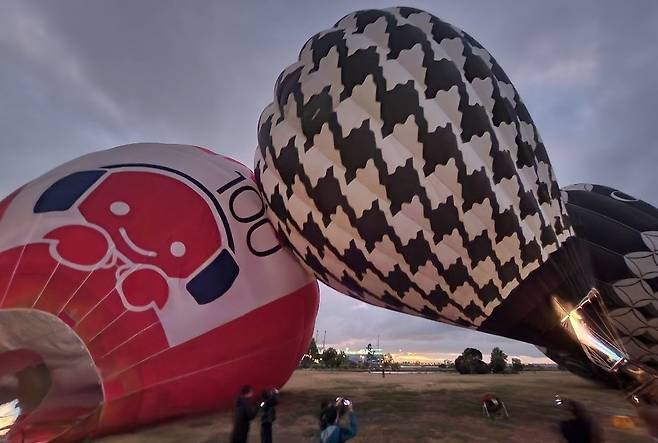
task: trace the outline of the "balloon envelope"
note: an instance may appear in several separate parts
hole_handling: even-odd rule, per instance
[[[411,8],[357,11],[343,18],[332,28],[316,34],[302,48],[298,61],[284,70],[275,84],[274,101],[262,113],[259,124],[259,145],[255,158],[256,176],[268,206],[268,215],[302,260],[323,281],[342,292],[378,306],[536,343],[567,343],[562,332],[546,333],[561,320],[551,303],[551,293],[566,294],[562,288],[575,278],[579,290],[563,298],[577,303],[591,286],[578,264],[579,255],[545,148],[530,116],[512,83],[492,56],[468,34],[430,14]]]
[[[65,164],[22,187],[0,203],[0,381],[3,403],[18,397],[21,414],[8,435],[30,441],[53,438],[74,439],[95,432],[107,432],[173,416],[230,406],[244,383],[258,390],[282,386],[297,366],[310,341],[318,305],[318,283],[279,242],[265,215],[265,210],[250,170],[232,159],[189,145],[133,144],[90,154]],[[37,376],[44,367],[42,394],[22,394],[23,378]]]
[[[565,187],[562,193],[576,235],[583,240],[591,258],[592,269],[597,280],[596,285],[600,292],[615,331],[629,356],[634,359],[658,370],[658,209],[621,191],[605,186],[589,184],[579,184]],[[558,361],[577,360],[574,356],[554,355],[548,355]],[[586,366],[588,362],[582,362],[580,366]],[[547,349],[548,354],[552,354],[552,349]]]

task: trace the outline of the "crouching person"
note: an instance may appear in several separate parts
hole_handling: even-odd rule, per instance
[[[326,426],[321,432],[320,439],[321,443],[343,443],[357,435],[357,424],[351,400],[340,397],[335,402],[325,406],[325,408],[321,413],[321,421]]]

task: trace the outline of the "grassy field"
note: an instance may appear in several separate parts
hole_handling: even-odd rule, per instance
[[[539,372],[514,375],[460,375],[456,373],[408,374],[388,374],[384,380],[379,374],[298,370],[281,393],[281,403],[277,410],[278,419],[274,426],[274,440],[278,442],[317,442],[318,430],[317,417],[321,400],[341,395],[353,399],[358,419],[359,433],[353,442],[502,442],[537,443],[562,441],[558,433],[558,422],[568,417],[567,412],[553,404],[555,393],[583,402],[602,425],[608,442],[638,443],[648,441],[643,427],[622,430],[612,427],[612,417],[616,415],[634,416],[633,408],[627,404],[619,392],[603,389],[577,377],[564,372]],[[97,439],[97,443],[163,443],[186,442],[191,443],[228,442],[232,418],[229,412],[187,418],[130,433]],[[482,416],[480,400],[485,392],[495,393],[505,401],[511,416],[509,420],[489,420]],[[257,418],[252,425],[250,442],[260,442],[259,429],[260,423]]]

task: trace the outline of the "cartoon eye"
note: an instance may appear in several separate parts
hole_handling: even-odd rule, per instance
[[[619,201],[626,202],[635,202],[639,200],[622,192],[616,190],[611,192],[610,196],[615,199]]]
[[[122,201],[116,201],[110,204],[110,211],[114,214],[118,216],[123,216],[128,214],[130,210],[130,206],[126,203]]]
[[[170,251],[173,256],[177,257],[181,257],[185,254],[186,250],[186,248],[185,244],[179,241],[175,241],[171,243],[170,247]]]

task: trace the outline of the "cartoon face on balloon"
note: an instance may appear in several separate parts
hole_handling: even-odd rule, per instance
[[[177,179],[153,172],[122,171],[111,174],[81,203],[79,209],[86,220],[106,230],[120,253],[133,262],[153,265],[158,267],[171,277],[186,277],[199,268],[221,245],[221,240],[211,208],[200,195],[187,185]],[[187,222],[187,217],[179,214],[187,214],[198,222],[193,225]],[[134,189],[140,189],[141,193],[135,193]]]
[[[109,169],[77,172],[60,179],[46,190],[35,205],[34,212],[40,214],[77,209],[80,215],[79,224],[60,227],[47,234],[46,238],[54,241],[51,251],[59,261],[82,270],[115,267],[120,295],[129,309],[140,310],[156,307],[162,309],[168,300],[170,279],[187,279],[187,289],[200,305],[211,302],[227,291],[239,273],[239,268],[229,251],[221,251],[222,240],[211,205],[192,187],[174,175],[167,175],[158,170],[136,170],[126,167]],[[217,273],[215,278],[207,279],[210,272]]]

